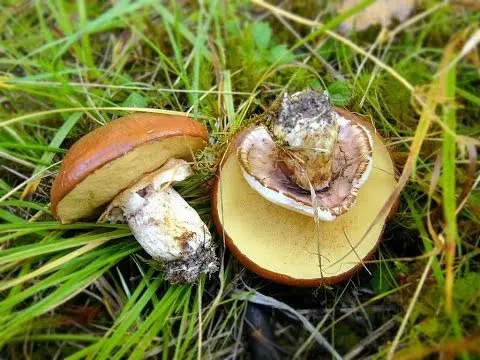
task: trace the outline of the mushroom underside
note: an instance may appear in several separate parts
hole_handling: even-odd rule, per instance
[[[226,244],[236,257],[249,269],[271,280],[291,285],[306,286],[313,286],[323,283],[330,283],[342,280],[361,265],[363,259],[367,257],[375,250],[382,233],[387,213],[375,224],[368,234],[364,234],[394,189],[396,182],[394,175],[394,167],[389,153],[379,137],[372,134],[374,144],[373,149],[373,168],[369,177],[358,193],[356,204],[348,212],[332,221],[315,223],[315,219],[274,204],[263,197],[248,184],[243,175],[241,167],[235,152],[230,153],[224,163],[214,189],[214,217],[220,234],[225,234]]]
[[[60,200],[56,208],[57,216],[62,223],[70,223],[78,219],[98,216],[107,204],[121,191],[139,180],[142,176],[159,168],[170,158],[175,158],[191,160],[195,152],[203,147],[205,142],[201,137],[173,136],[139,146],[114,160],[90,174]]]
[[[332,175],[329,185],[325,189],[314,192],[302,189],[285,173],[282,167],[279,152],[285,151],[276,145],[270,134],[265,127],[261,126],[249,131],[239,148],[239,160],[247,182],[263,196],[274,203],[311,216],[316,216],[323,220],[331,220],[346,212],[354,205],[358,191],[368,177],[372,167],[371,140],[369,132],[362,126],[340,117],[340,128],[337,145],[334,150],[333,157]]]

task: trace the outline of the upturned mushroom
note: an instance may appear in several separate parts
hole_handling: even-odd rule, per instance
[[[188,162],[193,160],[195,152],[204,148],[208,140],[207,131],[201,124],[187,117],[170,115],[138,113],[114,121],[91,132],[77,141],[66,154],[51,190],[51,205],[54,216],[62,223],[71,223],[79,219],[96,218],[103,212],[100,221],[127,222],[135,238],[152,258],[163,264],[166,279],[173,283],[195,282],[201,274],[215,272],[218,266],[209,230],[196,212],[175,190],[172,185],[190,176],[192,171]]]
[[[234,138],[218,170],[212,193],[213,218],[219,234],[224,235],[227,248],[249,269],[270,280],[295,286],[314,286],[338,282],[350,276],[363,265],[363,260],[372,255],[379,243],[388,214],[383,214],[382,219],[365,233],[396,186],[394,163],[382,139],[367,122],[345,110],[332,108],[326,95],[309,90],[291,95],[286,95],[280,108],[267,125],[249,127]]]

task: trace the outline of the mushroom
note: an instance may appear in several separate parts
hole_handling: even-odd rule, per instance
[[[200,123],[184,116],[138,113],[121,118],[95,130],[78,140],[66,154],[51,189],[51,205],[54,216],[64,224],[87,218],[96,218],[108,206],[99,221],[127,222],[135,238],[153,259],[163,264],[166,279],[173,283],[195,282],[200,274],[216,272],[217,261],[208,228],[193,208],[173,189],[172,185],[193,174],[187,161],[193,161],[195,152],[204,148],[208,140],[208,133]]]
[[[361,267],[365,259],[372,255],[378,245],[389,214],[385,214],[365,233],[396,186],[394,164],[383,140],[366,121],[345,110],[332,108],[326,95],[307,90],[290,96],[286,95],[277,114],[271,118],[269,126],[261,125],[247,128],[233,139],[220,166],[213,186],[212,199],[213,218],[219,233],[224,235],[226,245],[236,258],[249,269],[270,280],[294,286],[315,286],[334,283],[346,279]]]

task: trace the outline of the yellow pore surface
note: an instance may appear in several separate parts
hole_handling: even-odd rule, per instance
[[[221,171],[216,205],[220,221],[223,225],[225,232],[241,253],[261,268],[296,279],[314,279],[340,276],[354,267],[373,250],[381,235],[387,214],[376,224],[360,243],[362,237],[394,189],[396,182],[394,175],[394,167],[389,153],[380,138],[372,134],[374,139],[373,158],[373,167],[370,177],[360,189],[356,203],[350,211],[331,222],[320,221],[317,227],[313,218],[289,210],[269,202],[251,188],[242,175],[235,151],[227,159]],[[321,254],[321,275],[319,264]]]

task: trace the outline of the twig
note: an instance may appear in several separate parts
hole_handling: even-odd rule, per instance
[[[371,333],[365,338],[360,341],[357,345],[344,356],[344,360],[351,360],[358,356],[366,347],[383,335],[395,325],[396,319],[392,318]]]

